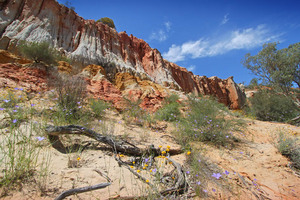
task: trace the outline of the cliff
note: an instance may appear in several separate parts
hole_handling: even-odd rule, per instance
[[[173,89],[181,89],[185,92],[191,92],[214,95],[221,101],[233,109],[237,109],[241,107],[245,100],[245,95],[234,82],[231,77],[225,80],[214,77],[210,78],[198,76],[175,64],[163,59],[160,53],[157,49],[152,49],[146,42],[131,35],[129,36],[124,32],[119,33],[115,30],[99,22],[92,20],[86,20],[79,16],[72,10],[60,4],[54,0],[0,0],[0,48],[14,52],[19,40],[36,41],[46,41],[58,48],[75,61],[75,63],[81,67],[91,64],[102,65],[106,63],[114,63],[113,67],[105,70],[114,74],[118,72],[128,72],[145,80],[149,80]]]

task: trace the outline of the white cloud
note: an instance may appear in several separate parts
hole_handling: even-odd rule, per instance
[[[186,69],[189,71],[193,71],[196,67],[195,65],[192,65]]]
[[[150,36],[150,40],[157,40],[161,42],[166,40],[167,39],[167,35],[165,31],[161,30],[157,31],[159,32],[152,32]]]
[[[222,25],[226,24],[229,20],[228,16],[229,16],[228,12],[223,18],[221,22],[221,26]]]
[[[165,27],[167,32],[169,32],[171,28],[171,22],[168,21],[164,23]]]
[[[159,31],[152,32],[150,36],[150,40],[157,40],[161,42],[166,40],[168,37],[167,33],[171,30],[171,22],[167,21],[169,22],[165,22],[164,24],[164,28],[157,30]]]
[[[265,25],[260,25],[255,28],[251,28],[240,30],[236,30],[229,33],[227,37],[217,40],[213,40],[210,38],[205,39],[201,37],[199,40],[186,42],[181,45],[176,45],[174,44],[170,47],[168,52],[163,53],[163,57],[168,60],[172,62],[182,61],[186,59],[186,57],[197,58],[214,56],[224,54],[232,50],[245,49],[249,49],[253,48],[258,47],[267,42],[275,41],[279,39],[279,35],[274,35],[269,31]]]

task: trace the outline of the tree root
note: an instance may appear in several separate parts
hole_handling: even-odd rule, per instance
[[[150,155],[152,157],[158,156],[160,153],[160,149],[156,148],[152,145],[146,149],[142,149],[128,142],[121,140],[116,140],[109,136],[105,136],[87,128],[80,126],[73,125],[63,126],[53,126],[51,125],[46,127],[46,131],[49,139],[53,147],[57,149],[62,152],[65,151],[66,148],[59,139],[59,135],[67,134],[84,135],[88,137],[92,138],[99,142],[109,145],[115,153],[115,159],[121,167],[122,164],[132,173],[141,180],[147,184],[156,191],[158,191],[158,189],[144,177],[138,173],[134,170],[130,168],[129,164],[121,160],[122,159],[118,156],[118,153],[130,154],[136,156]],[[169,188],[164,190],[157,193],[163,196],[182,193],[187,189],[187,183],[186,179],[185,174],[180,164],[170,158],[168,158],[169,163],[172,164],[177,174],[175,183]],[[85,192],[106,187],[110,185],[111,180],[107,176],[108,183],[102,183],[97,185],[74,189],[68,190],[59,195],[55,200],[59,200],[71,195]],[[100,171],[94,170],[101,175],[103,175]]]
[[[137,156],[140,156],[146,154],[150,154],[159,155],[161,149],[157,148],[156,147],[155,149],[153,145],[146,149],[141,149],[130,143],[126,141],[122,140],[118,140],[118,141],[109,136],[105,136],[87,128],[80,126],[75,125],[61,126],[54,126],[50,125],[45,128],[48,135],[48,137],[53,147],[59,150],[60,151],[65,151],[63,150],[67,148],[60,142],[59,135],[67,134],[84,135],[91,138],[95,139],[95,140],[108,145],[117,151],[125,154],[129,154]]]

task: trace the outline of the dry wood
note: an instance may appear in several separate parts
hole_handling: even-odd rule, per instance
[[[110,185],[112,183],[100,183],[100,184],[78,188],[71,189],[63,192],[57,197],[56,196],[55,200],[61,200],[71,195],[78,194],[90,191],[99,189],[104,188]]]
[[[132,144],[126,141],[122,140],[116,140],[113,138],[109,136],[105,136],[87,128],[80,126],[75,125],[61,126],[54,126],[50,125],[45,128],[48,135],[49,139],[52,144],[53,147],[63,152],[66,147],[65,148],[59,138],[59,135],[67,134],[84,135],[91,138],[95,139],[95,140],[108,145],[113,148],[113,150],[126,154],[132,154],[130,155],[140,156],[144,154],[152,154],[157,155],[161,152],[159,148],[154,148],[154,146],[153,145],[146,149],[143,149],[139,148]]]
[[[127,154],[131,154],[135,156],[141,156],[147,154],[152,156],[156,156],[160,154],[160,149],[156,148],[152,145],[146,149],[142,149],[128,142],[121,140],[116,140],[109,136],[105,136],[87,128],[80,126],[75,125],[61,126],[54,126],[50,125],[45,128],[49,138],[49,139],[52,144],[52,146],[62,152],[65,151],[65,147],[59,139],[59,135],[67,134],[84,135],[102,143],[109,145],[112,149],[115,154],[115,159],[119,164],[124,166],[136,176],[147,184],[154,189],[155,189],[153,184],[147,181],[147,179],[131,169],[127,163],[123,161],[116,155],[120,152]],[[177,179],[175,183],[172,187],[165,190],[158,192],[163,196],[175,193],[176,194],[183,192],[187,188],[187,184],[185,175],[181,165],[172,159],[168,158],[176,170],[177,174]],[[59,200],[71,195],[85,192],[106,187],[110,185],[110,183],[102,183],[97,185],[80,188],[68,190],[59,195],[55,200]],[[94,170],[101,175],[103,175],[100,171]],[[108,182],[111,179],[107,178]]]

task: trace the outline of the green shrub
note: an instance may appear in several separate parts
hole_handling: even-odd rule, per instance
[[[57,63],[58,60],[62,60],[62,55],[61,57],[59,51],[51,47],[50,47],[49,43],[45,42],[39,42],[41,43],[35,42],[22,42],[19,47],[21,54],[27,58],[32,60],[37,63],[43,62],[50,65],[54,64],[58,64]]]
[[[97,21],[97,22],[101,22],[107,25],[112,28],[116,29],[115,25],[113,20],[107,17],[103,17],[105,18],[102,18],[98,20]]]
[[[189,110],[186,117],[179,122],[177,131],[178,139],[183,145],[187,145],[191,141],[203,141],[210,142],[215,145],[227,146],[227,144],[231,144],[233,140],[236,140],[233,135],[233,131],[241,130],[243,126],[243,121],[234,119],[227,116],[229,112],[227,107],[213,99],[201,98],[193,97],[189,97],[188,106],[189,104]]]
[[[261,90],[255,94],[254,97],[250,98],[250,111],[257,119],[265,121],[273,121],[284,122],[289,120],[295,117],[299,114],[299,110],[291,98],[283,95],[276,94],[271,91],[267,90]]]
[[[171,121],[169,122],[175,121],[179,119],[181,115],[180,109],[181,105],[176,101],[179,99],[178,95],[174,94],[171,94],[171,95],[165,98],[162,104],[163,104],[162,108],[158,110],[155,114],[155,118],[161,121]]]
[[[292,163],[292,166],[297,169],[300,170],[300,150],[299,143],[296,138],[291,137],[286,134],[285,134],[282,132],[280,132],[278,138],[277,147],[280,153],[290,159]]]
[[[180,109],[180,104],[176,102],[172,102],[174,103],[166,104],[160,109],[155,113],[155,118],[161,121],[171,121],[169,122],[175,121],[180,118],[181,113],[180,112],[179,107]]]
[[[100,100],[91,99],[90,102],[90,107],[93,113],[96,118],[102,118],[104,114],[104,110],[110,107],[109,103],[104,102],[106,101]]]

